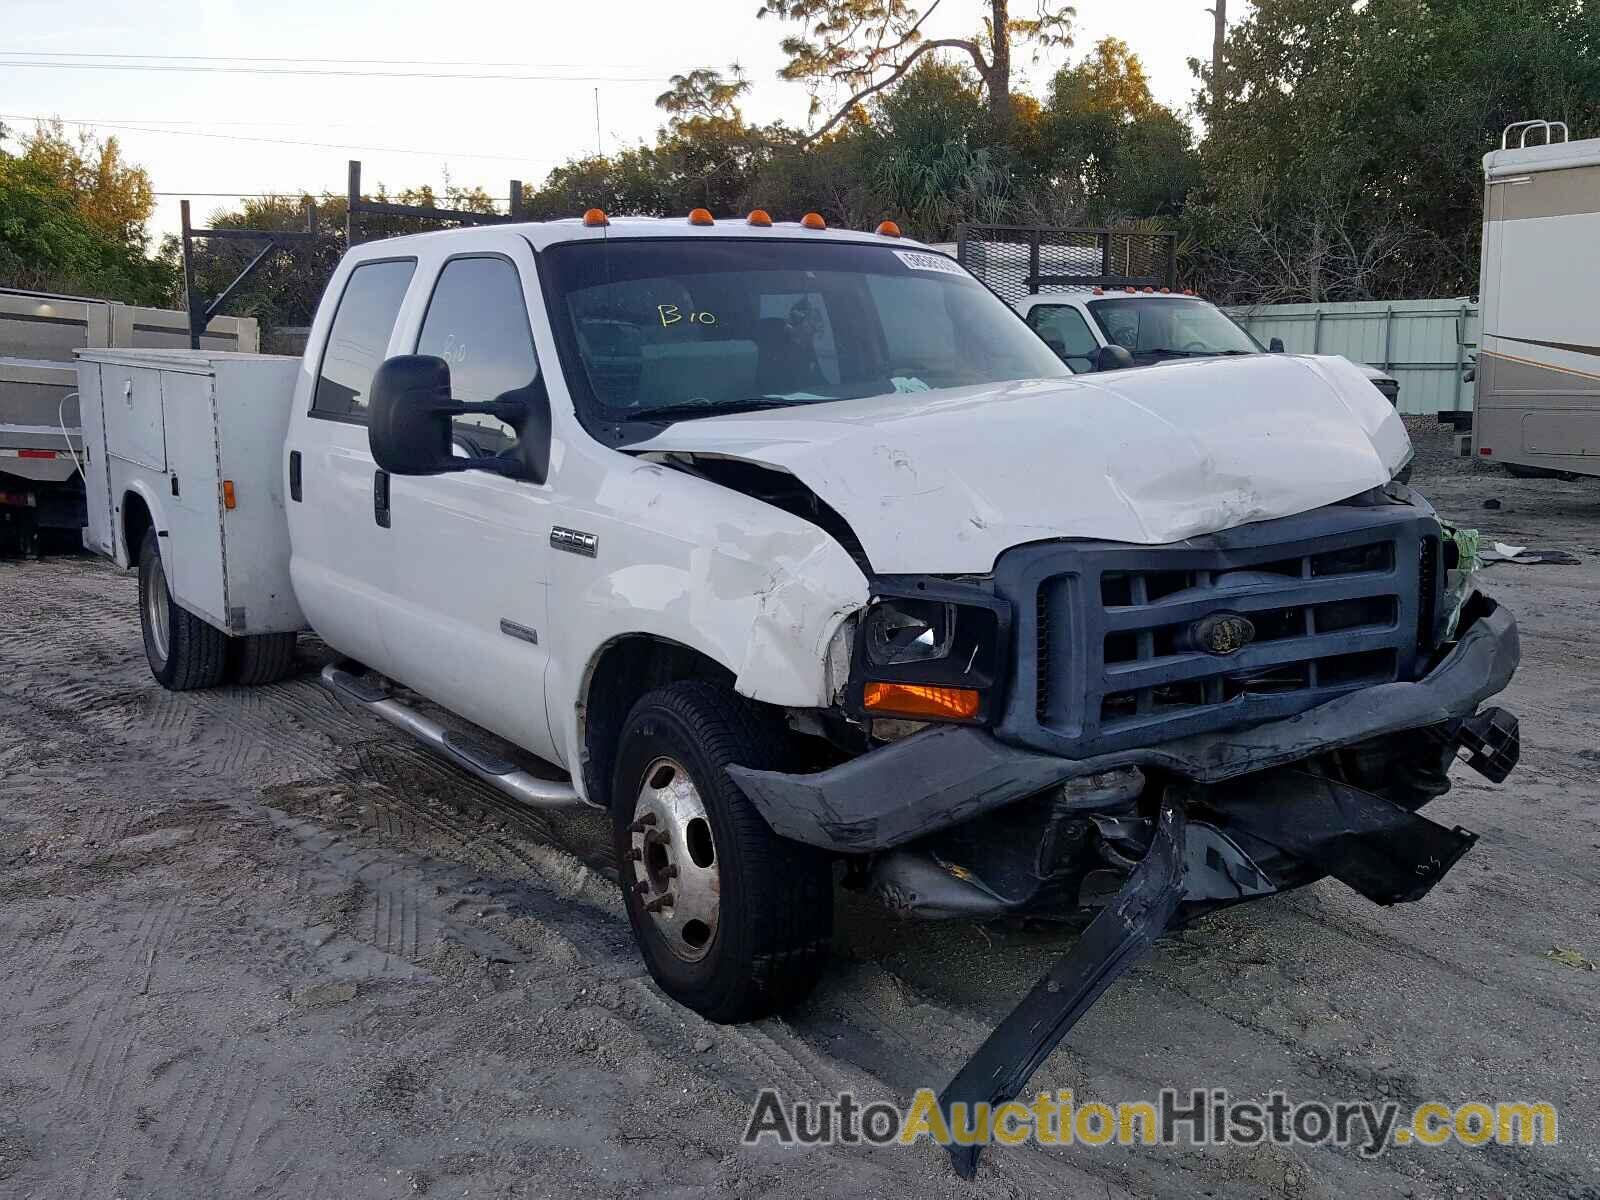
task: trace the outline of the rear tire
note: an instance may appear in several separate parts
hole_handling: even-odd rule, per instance
[[[280,681],[292,672],[297,635],[293,632],[229,637],[227,676],[231,681],[244,686],[260,686]]]
[[[818,981],[830,951],[833,911],[831,862],[822,850],[776,836],[724,770],[730,764],[782,770],[786,756],[782,728],[753,705],[714,683],[684,680],[646,694],[624,722],[613,777],[614,842],[625,906],[648,970],[666,994],[712,1021],[729,1024],[756,1019],[799,1002]]]
[[[166,580],[156,531],[147,531],[140,552],[138,569],[141,627],[147,660],[155,679],[168,690],[179,691],[213,687],[223,682],[227,659],[227,636],[174,603]]]

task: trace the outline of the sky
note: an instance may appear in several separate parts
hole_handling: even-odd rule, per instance
[[[549,0],[478,0],[462,5],[419,0],[0,0],[0,123],[27,132],[34,116],[58,116],[119,137],[128,159],[148,169],[158,196],[152,234],[177,230],[179,195],[192,196],[196,222],[240,193],[344,191],[349,158],[361,159],[365,185],[476,184],[503,200],[513,177],[535,186],[554,165],[593,152],[597,144],[606,150],[652,138],[664,115],[652,105],[672,74],[738,61],[754,83],[743,107],[748,120],[805,124],[808,100],[804,86],[776,80],[784,24],[755,17],[759,0],[613,0],[606,5]],[[1181,110],[1191,103],[1195,84],[1185,60],[1209,55],[1212,27],[1207,0],[1077,0],[1076,46],[1033,64],[1017,55],[1018,87],[1039,92],[1057,66],[1082,58],[1103,35],[1120,36],[1142,58],[1156,99]],[[968,35],[988,6],[977,0],[944,0],[926,28],[930,36]],[[114,70],[113,62],[154,54],[156,70]],[[27,55],[40,53],[73,66],[26,66]],[[1014,0],[1020,16],[1032,0]]]

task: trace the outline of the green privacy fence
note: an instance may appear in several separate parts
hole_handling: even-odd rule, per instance
[[[1337,354],[1387,370],[1400,382],[1400,410],[1418,414],[1473,408],[1473,384],[1461,378],[1476,357],[1481,318],[1475,298],[1442,298],[1418,300],[1275,305],[1227,309],[1265,346],[1274,337],[1282,338],[1287,352]]]

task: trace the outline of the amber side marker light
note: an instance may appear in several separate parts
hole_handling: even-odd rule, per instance
[[[688,223],[697,226],[710,226],[714,224],[714,219],[711,213],[705,208],[694,208],[688,215]]]
[[[758,227],[771,227],[773,223],[771,216],[766,210],[756,209],[750,212],[747,218],[747,225]]]
[[[596,206],[585,211],[582,220],[585,227],[603,227],[608,225],[608,219],[604,211]]]
[[[808,212],[800,219],[800,225],[809,230],[826,230],[826,222],[820,214],[815,212]]]
[[[222,480],[222,493],[224,506],[226,510],[234,510],[236,507],[236,496],[233,480]]]
[[[877,227],[875,232],[879,235],[894,238],[898,238],[902,236],[899,226],[894,222],[890,220],[885,220]]]
[[[918,718],[947,719],[971,719],[978,714],[980,700],[978,690],[879,682],[867,682],[864,687],[863,706],[868,710],[889,715]]]

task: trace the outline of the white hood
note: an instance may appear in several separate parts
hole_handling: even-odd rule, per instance
[[[678,422],[633,450],[694,452],[766,464],[790,472],[841,514],[856,532],[875,570],[884,573],[984,573],[1003,550],[1022,543],[1067,536],[1156,545],[1309,510],[1387,483],[1409,455],[1409,440],[1399,415],[1358,368],[1343,358],[1260,355],[1046,380],[864,398]]]

